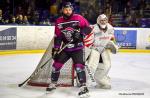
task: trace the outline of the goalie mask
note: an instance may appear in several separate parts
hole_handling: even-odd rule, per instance
[[[98,23],[101,29],[106,29],[108,27],[106,27],[108,23],[108,19],[106,15],[104,14],[102,14],[98,16],[97,21],[97,25]]]
[[[70,19],[73,14],[73,5],[69,2],[65,2],[64,4],[63,2],[62,8],[62,12],[63,18],[67,20]]]

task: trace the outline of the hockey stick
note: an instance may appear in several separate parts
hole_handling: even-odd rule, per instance
[[[94,71],[92,74],[91,70],[88,65],[90,63],[86,62],[89,61],[89,57],[91,56],[91,53],[90,53],[87,58],[87,60],[84,56],[85,61],[85,66],[88,74],[90,78],[91,82],[94,82],[92,83],[96,82],[94,78]],[[106,48],[106,46],[101,46],[101,47],[98,51],[95,47],[94,51],[95,50],[97,51],[100,52],[100,55]],[[85,48],[84,50],[84,54],[85,56]],[[108,42],[107,41],[107,43],[108,43]]]
[[[90,69],[86,63],[87,59],[88,61],[89,55],[86,60],[85,53],[85,47],[83,51],[84,58],[85,66],[87,70],[88,74],[89,75],[92,82],[95,82],[94,76],[92,74]]]
[[[89,67],[87,66],[89,65],[85,65],[86,68],[89,75],[92,82],[95,82],[94,76],[93,76]]]
[[[55,55],[60,53],[61,52],[72,42],[74,41],[72,40],[69,42],[64,46],[54,55],[47,60],[41,67],[33,72],[26,80],[19,84],[18,85],[20,88],[22,86],[27,82],[34,76],[43,69],[44,66],[51,60],[55,57]]]
[[[94,76],[92,74],[90,69],[86,63],[85,61],[85,66],[87,70],[88,74],[89,75],[92,82],[95,82]]]
[[[96,82],[94,77],[94,73],[92,74],[91,70],[88,65],[88,62],[87,62],[90,56],[89,54],[86,60],[86,57],[85,60],[85,66],[88,74],[90,78],[91,82],[94,82],[92,83]],[[103,46],[102,49],[99,50],[100,54],[106,49],[106,46]],[[85,54],[85,49],[84,51],[84,56]],[[97,49],[96,51],[98,51]]]

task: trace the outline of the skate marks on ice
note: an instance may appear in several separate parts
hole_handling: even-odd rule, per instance
[[[131,80],[127,79],[115,78],[112,77],[112,90],[117,91],[130,91],[143,90],[143,91],[147,89],[150,91],[150,84],[147,83],[139,80],[133,80],[129,79]]]
[[[89,88],[90,94],[90,98],[118,98],[132,98],[136,96],[122,96],[118,95],[118,93],[123,92],[129,92],[144,93],[144,96],[139,96],[139,98],[150,98],[150,80],[149,76],[150,72],[149,68],[150,60],[149,61],[150,55],[148,54],[119,54],[115,55],[112,55],[112,68],[109,73],[112,81],[112,89],[110,90],[97,89],[93,88]],[[47,88],[26,87],[17,87],[18,82],[19,83],[31,74],[36,66],[41,56],[42,55],[21,55],[17,56],[8,56],[0,57],[0,62],[1,60],[0,67],[0,98],[78,98],[78,96],[79,88],[75,87],[67,88],[59,87],[53,92],[48,94],[47,95],[45,89]],[[25,60],[27,61],[27,65],[24,64]]]
[[[28,88],[24,86],[25,87],[20,87],[14,86],[14,85],[13,83],[13,87],[9,85],[2,85],[4,86],[0,85],[0,98],[35,98],[44,94],[42,91],[43,90],[38,89],[34,89],[34,91],[32,88]]]
[[[48,92],[45,87],[40,87],[26,86],[18,87],[14,84],[10,84],[8,85],[0,85],[0,98],[61,98],[59,97],[64,98],[81,98],[78,96],[79,88],[77,87],[56,87],[58,88],[53,91]]]
[[[69,88],[59,87],[55,90],[51,92],[48,92],[47,94],[46,89],[45,87],[33,87],[29,86],[17,87],[13,85],[13,87],[7,85],[6,87],[6,85],[4,86],[0,85],[0,98],[61,98],[59,97],[64,98],[77,98],[78,88],[70,87]]]
[[[52,91],[48,92],[47,90],[45,96],[49,97],[50,98],[61,98],[59,97],[64,98],[77,98],[78,88],[74,87],[57,87],[56,89],[51,92]]]
[[[132,66],[133,67],[138,69],[149,70],[150,70],[150,68],[149,64],[147,60],[143,61],[135,62],[130,62]]]
[[[67,88],[63,87],[59,87],[55,90],[52,92],[46,93],[46,88],[36,87],[27,86],[19,87],[4,86],[0,85],[0,98],[61,98],[79,98],[79,96],[77,95],[79,91],[79,88],[77,87],[69,87]],[[90,93],[90,98],[96,98],[103,97],[112,98],[114,98],[110,96],[112,96],[119,97],[118,92],[129,92],[144,93],[146,96],[147,92],[145,91],[149,90],[150,86],[148,83],[143,82],[135,80],[131,80],[118,78],[113,78],[112,76],[112,88],[111,90],[107,90],[95,88],[89,88]],[[147,97],[143,97],[141,98],[145,98]]]

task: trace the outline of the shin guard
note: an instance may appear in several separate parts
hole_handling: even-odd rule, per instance
[[[80,68],[76,68],[76,70],[77,76],[81,85],[85,85],[86,83],[86,75],[85,70]]]
[[[53,65],[53,67],[51,75],[51,82],[56,83],[57,83],[60,73],[60,70],[63,65],[63,64],[55,61]]]

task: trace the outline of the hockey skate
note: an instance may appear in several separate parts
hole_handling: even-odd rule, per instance
[[[111,89],[111,85],[101,85],[100,88],[103,89]]]
[[[46,89],[46,91],[52,91],[56,89],[56,84],[55,83],[51,83]]]
[[[94,87],[96,88],[103,89],[111,89],[111,85],[109,84],[98,84]]]
[[[88,88],[86,86],[82,86],[81,85],[80,90],[78,94],[80,98],[86,98],[90,97]]]

